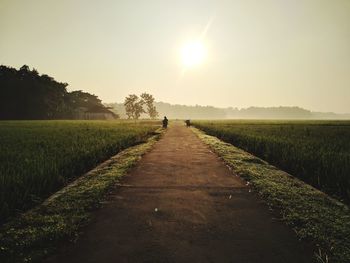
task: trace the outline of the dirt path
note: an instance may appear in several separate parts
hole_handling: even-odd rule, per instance
[[[253,193],[249,193],[248,189],[242,181],[231,173],[225,165],[186,127],[174,124],[155,146],[122,181],[103,208],[96,211],[93,219],[76,244],[69,244],[48,262],[240,262],[244,263],[257,262],[312,262],[312,251],[304,244],[299,242],[292,231],[275,219],[266,206]]]

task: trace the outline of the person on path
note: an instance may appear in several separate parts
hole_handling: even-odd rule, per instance
[[[163,126],[163,128],[167,128],[168,124],[168,120],[166,116],[164,116],[164,118],[162,122]]]

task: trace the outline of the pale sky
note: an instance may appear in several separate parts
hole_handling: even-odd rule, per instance
[[[35,68],[41,73],[49,74],[59,81],[69,83],[69,90],[84,90],[97,95],[105,102],[122,102],[127,95],[133,93],[139,94],[145,91],[154,95],[157,101],[181,104],[211,105],[220,107],[279,106],[298,106],[315,111],[350,112],[350,0],[231,0],[227,1],[159,0],[120,1],[116,0],[0,0],[0,63],[17,68],[25,64]],[[185,70],[180,58],[180,50],[185,42],[199,39],[210,21],[210,25],[202,40],[208,54],[203,63]]]

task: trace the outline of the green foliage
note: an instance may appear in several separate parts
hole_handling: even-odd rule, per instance
[[[92,168],[102,161],[124,149],[146,140],[158,126],[151,122],[143,122],[133,123],[125,121],[112,122],[102,121],[6,121],[0,123],[0,143],[1,147],[0,156],[0,222],[17,211],[23,211],[39,203],[46,197],[59,189],[78,176]]]
[[[56,245],[62,240],[68,238],[73,241],[76,239],[80,228],[88,222],[90,213],[92,209],[98,206],[108,192],[118,181],[141,157],[145,153],[149,150],[159,137],[159,132],[155,135],[148,139],[147,142],[127,149],[78,179],[52,196],[42,204],[18,217],[4,225],[0,229],[0,262],[41,262],[44,257],[55,249]]]
[[[154,119],[159,115],[154,104],[155,100],[153,96],[150,94],[146,93],[142,93],[141,96],[141,97],[145,104],[147,108],[146,111],[150,118],[153,119]]]
[[[57,82],[54,78],[44,74],[40,75],[36,69],[31,70],[28,66],[24,65],[19,70],[1,65],[0,68],[0,119],[12,120],[16,119],[70,119],[75,118],[76,112],[84,108],[86,111],[108,113],[116,117],[118,116],[111,112],[105,107],[97,96],[81,91],[67,92],[66,88],[69,84]]]
[[[139,119],[142,113],[145,113],[145,110],[143,109],[144,101],[143,99],[139,99],[138,95],[132,94],[125,98],[124,104],[126,113],[128,119]]]
[[[281,215],[283,220],[294,229],[299,238],[311,241],[315,246],[315,258],[320,262],[331,262],[346,263],[350,262],[350,212],[349,207],[339,202],[320,191],[280,170],[264,161],[228,143],[221,141],[215,137],[207,135],[197,129],[193,129],[196,134],[220,156],[232,169],[235,174],[240,176],[250,183],[251,186],[258,192],[271,208],[276,209]]]
[[[196,121],[195,126],[208,133],[258,156],[325,192],[334,196],[341,200],[350,201],[350,122],[346,121],[214,121]]]
[[[154,97],[150,94],[146,93],[142,93],[139,99],[138,95],[132,94],[125,98],[124,105],[124,107],[125,113],[128,119],[139,119],[140,117],[143,113],[147,113],[151,119],[155,119],[158,115],[158,113],[155,104],[154,106],[155,101]]]

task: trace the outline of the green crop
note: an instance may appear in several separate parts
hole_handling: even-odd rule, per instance
[[[144,141],[160,126],[155,122],[104,121],[5,121],[0,123],[0,221],[3,221],[10,216],[30,208],[77,177],[111,156],[128,147]]]
[[[195,121],[194,125],[205,132],[243,149],[273,164],[321,190],[339,199],[349,203],[350,199],[350,121],[253,121],[233,120],[231,121]]]

